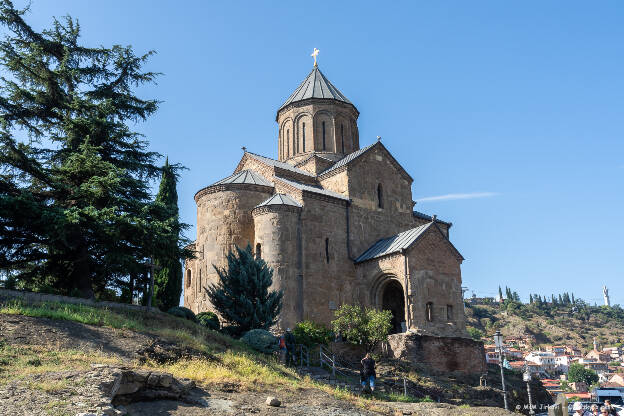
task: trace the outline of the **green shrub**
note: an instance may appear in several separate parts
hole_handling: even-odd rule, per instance
[[[324,325],[309,320],[305,320],[296,324],[293,330],[293,334],[297,344],[302,344],[310,347],[314,345],[321,344],[326,345],[332,338],[332,331]]]
[[[201,325],[213,330],[220,330],[220,323],[218,317],[215,313],[211,312],[200,312],[196,317],[198,321]]]
[[[195,314],[190,309],[183,307],[177,306],[168,310],[167,313],[174,316],[189,320],[195,322],[197,322],[197,318]]]
[[[481,340],[484,335],[483,332],[476,328],[472,327],[467,327],[467,331],[471,337],[473,339],[478,341]]]
[[[274,336],[268,331],[260,329],[255,329],[247,332],[240,340],[247,344],[252,348],[257,351],[269,354],[274,352],[278,350],[278,338]]]

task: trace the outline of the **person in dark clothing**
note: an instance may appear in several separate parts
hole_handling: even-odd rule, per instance
[[[370,391],[373,392],[375,387],[375,380],[376,376],[375,367],[375,359],[371,358],[368,352],[361,361],[361,371],[360,369],[362,387],[366,392],[370,387]]]
[[[607,411],[608,413],[606,414],[616,416],[618,415],[616,408],[611,404],[611,400],[607,399],[604,402],[604,406],[603,406]]]
[[[287,353],[287,357],[286,361],[287,365],[294,364],[295,362],[295,355],[294,357],[295,349],[295,342],[296,344],[295,338],[290,328],[287,328],[287,330],[285,336],[285,341]]]

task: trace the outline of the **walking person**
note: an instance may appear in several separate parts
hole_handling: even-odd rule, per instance
[[[279,338],[279,354],[280,362],[285,365],[286,364],[287,356],[287,349],[286,345],[285,336],[283,333]]]
[[[295,355],[294,357],[295,349],[295,338],[293,334],[292,333],[290,328],[287,328],[285,336],[285,340],[287,355],[287,365],[295,364]]]
[[[365,356],[361,361],[361,372],[360,370],[362,388],[366,393],[370,388],[370,392],[374,392],[376,375],[375,368],[375,361],[368,352]]]

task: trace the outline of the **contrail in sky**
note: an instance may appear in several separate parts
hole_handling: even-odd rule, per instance
[[[436,196],[425,197],[417,199],[416,202],[421,202],[444,201],[456,200],[465,199],[470,199],[490,197],[499,195],[499,193],[491,192],[475,192],[473,193],[455,193]]]

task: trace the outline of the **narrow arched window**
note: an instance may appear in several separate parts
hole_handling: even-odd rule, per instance
[[[200,267],[199,272],[198,287],[197,292],[200,293],[201,293],[202,285],[202,270]]]
[[[191,285],[191,270],[189,269],[187,269],[186,274],[186,286],[188,289]]]
[[[322,124],[322,146],[323,150],[326,150],[326,134],[325,121],[323,121]]]
[[[286,148],[286,155],[289,156],[290,156],[290,137],[289,130],[287,130]]]
[[[259,260],[261,257],[261,244],[259,243],[256,244],[256,249],[255,256],[256,260]]]
[[[344,138],[344,126],[345,125],[341,124],[341,147],[343,155],[345,153]]]
[[[381,183],[379,183],[377,189],[377,195],[378,203],[378,207],[382,209],[384,208],[383,201],[383,188]]]
[[[432,302],[428,302],[426,305],[425,315],[428,322],[432,322],[433,320],[433,304]]]
[[[307,151],[306,150],[306,146],[305,123],[302,123],[302,142],[303,152]]]
[[[451,305],[447,305],[447,319],[448,321],[452,321],[453,319],[453,306]]]
[[[327,237],[325,240],[325,251],[326,261],[329,265],[330,260],[329,255],[329,240]]]

